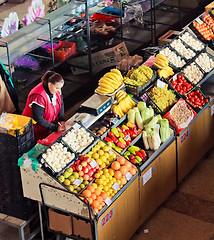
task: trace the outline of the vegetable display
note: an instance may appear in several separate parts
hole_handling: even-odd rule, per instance
[[[153,75],[153,72],[151,68],[147,66],[142,65],[136,69],[132,68],[133,69],[129,70],[127,74],[124,78],[124,83],[138,86],[143,85],[151,79]]]
[[[181,75],[177,75],[176,79],[171,80],[172,87],[178,92],[182,94],[182,95],[188,92],[193,88],[192,84],[188,83],[188,82],[182,74]]]
[[[198,83],[203,77],[204,75],[200,70],[197,65],[194,62],[189,65],[185,67],[183,71],[185,75],[186,75],[190,82],[194,84],[194,85]]]
[[[168,89],[168,84],[165,84],[165,88],[162,88],[155,86],[148,91],[148,94],[156,104],[162,111],[165,111],[170,107],[176,102],[177,102],[176,96],[173,91],[174,90]]]
[[[146,157],[147,156],[145,151],[139,147],[134,145],[133,145],[131,146],[130,146],[124,154],[125,158],[126,158],[132,162],[132,163],[136,164],[140,164],[145,161]]]
[[[214,62],[212,58],[207,55],[209,54],[205,53],[201,53],[195,60],[196,62],[206,73],[211,71],[214,67]]]
[[[212,30],[214,30],[214,20],[210,15],[209,13],[203,16],[203,20],[209,25]]]
[[[182,36],[178,37],[181,39],[187,44],[195,50],[198,51],[202,50],[204,47],[203,43],[201,42],[197,39],[192,36],[189,32],[185,32]]]
[[[92,141],[93,143],[94,138],[95,137],[91,136],[89,132],[87,131],[82,127],[79,126],[81,125],[77,125],[79,128],[75,130],[76,129],[72,129],[66,133],[66,135],[61,139],[65,142],[75,151],[78,152],[82,152]]]
[[[207,97],[206,99],[202,94],[199,89],[195,90],[194,90],[187,94],[187,96],[186,100],[190,103],[195,107],[202,107],[209,101]]]

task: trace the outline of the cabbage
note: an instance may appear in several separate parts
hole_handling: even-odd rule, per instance
[[[159,121],[160,125],[160,131],[161,141],[162,143],[166,141],[170,136],[170,132],[169,123],[167,119],[162,119]]]
[[[128,122],[133,122],[131,123],[135,124],[135,113],[134,109],[130,109],[128,112]]]

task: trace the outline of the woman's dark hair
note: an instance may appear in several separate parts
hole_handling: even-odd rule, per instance
[[[42,76],[41,80],[44,86],[47,86],[49,82],[53,84],[57,83],[58,82],[64,82],[64,81],[61,75],[52,71],[48,71]]]

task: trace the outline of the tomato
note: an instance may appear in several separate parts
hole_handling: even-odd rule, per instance
[[[210,100],[207,99],[205,99],[205,103],[206,103]]]
[[[197,94],[201,92],[197,89],[196,91],[195,89],[195,93],[197,93]]]

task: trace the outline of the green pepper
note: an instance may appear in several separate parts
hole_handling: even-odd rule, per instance
[[[135,152],[136,150],[133,145],[129,147],[128,150],[131,154],[135,155]]]
[[[120,137],[119,140],[119,141],[125,145],[126,147],[126,143],[124,139]]]
[[[118,152],[120,153],[124,150],[121,148],[116,146],[114,149]]]
[[[138,156],[135,156],[135,160],[139,163],[143,160]]]
[[[111,130],[118,139],[120,136],[118,131],[116,127],[112,128]]]
[[[117,147],[116,146],[113,142],[108,141],[107,144],[113,148]]]

